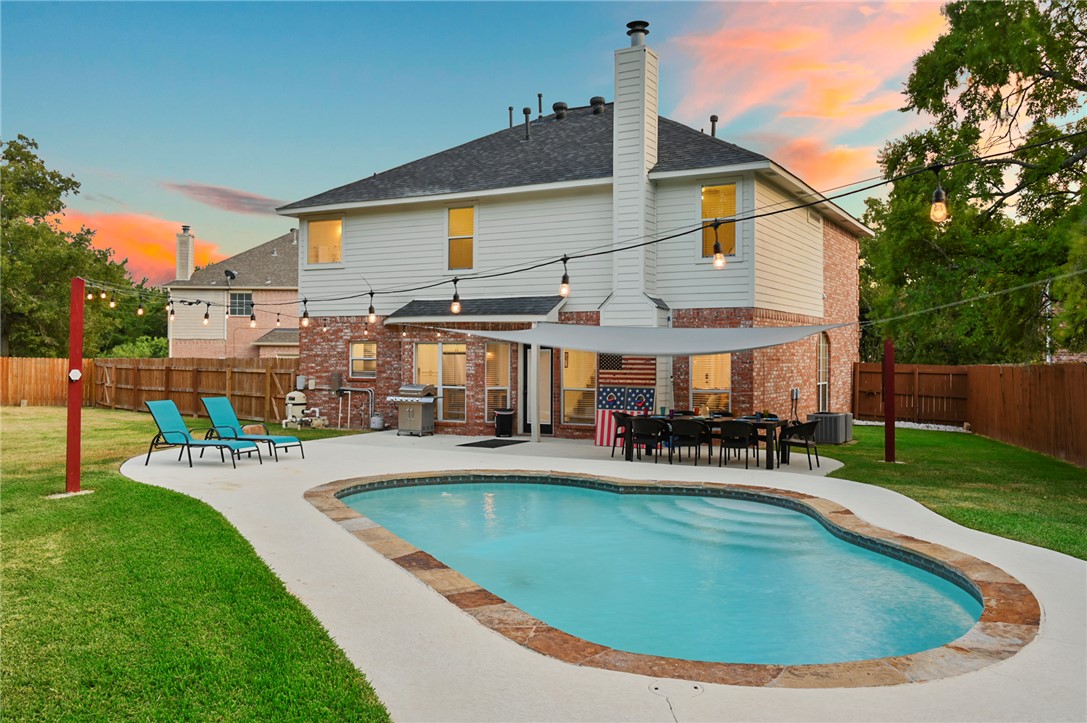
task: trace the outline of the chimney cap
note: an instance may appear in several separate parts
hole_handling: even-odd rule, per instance
[[[184,235],[185,234],[189,233],[190,229],[190,225],[182,225],[181,227],[181,231]]]
[[[711,123],[712,122],[718,122],[719,118],[718,115],[714,114],[710,116]]]
[[[644,45],[645,37],[649,32],[648,30],[649,22],[641,20],[637,20],[627,23],[628,30],[627,33],[631,38],[631,47]]]

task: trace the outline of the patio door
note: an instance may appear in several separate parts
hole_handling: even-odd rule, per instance
[[[540,434],[553,434],[552,410],[553,406],[553,348],[541,347],[538,350],[538,360],[537,397],[539,405]],[[528,395],[527,391],[520,395],[524,433],[531,433],[532,425],[537,417],[529,409]],[[529,366],[529,348],[526,344],[523,348],[522,378],[526,380],[522,390],[527,390],[529,382],[527,378]]]

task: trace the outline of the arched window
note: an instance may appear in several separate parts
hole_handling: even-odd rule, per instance
[[[817,370],[817,411],[822,412],[829,411],[830,393],[830,341],[828,333],[824,332],[819,336]]]

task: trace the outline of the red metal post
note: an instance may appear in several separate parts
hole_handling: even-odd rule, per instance
[[[895,409],[896,405],[895,392],[895,368],[894,347],[892,339],[885,337],[882,373],[885,429],[885,462],[891,463],[895,462]]]
[[[80,492],[81,438],[82,373],[84,322],[84,305],[85,283],[82,278],[72,278],[71,284],[68,385],[67,404],[67,445],[66,468],[66,492],[70,494]]]

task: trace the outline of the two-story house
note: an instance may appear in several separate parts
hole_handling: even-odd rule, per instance
[[[176,279],[163,285],[170,297],[168,332],[170,356],[219,358],[238,357],[298,357],[298,314],[295,302],[298,297],[298,238],[295,230],[221,261],[193,271],[195,237],[188,226],[183,226],[177,236]]]
[[[725,408],[738,414],[758,410],[789,413],[793,388],[799,390],[798,413],[850,408],[852,363],[858,359],[858,238],[870,231],[772,159],[657,115],[658,56],[645,43],[648,23],[629,23],[630,46],[615,51],[615,102],[597,97],[581,108],[555,102],[552,114],[518,124],[464,144],[284,206],[277,212],[300,219],[300,311],[314,321],[300,330],[301,373],[317,381],[312,404],[333,405],[337,387],[373,389],[377,409],[395,424],[396,406],[384,400],[406,382],[436,385],[438,432],[488,434],[495,408],[514,407],[520,433],[539,418],[539,432],[587,438],[607,408]],[[528,328],[544,322],[598,327],[710,328],[848,324],[777,347],[680,356],[663,353],[660,344],[642,354],[593,352],[559,344],[544,348],[448,331],[458,329],[482,333]],[[494,272],[523,269],[549,259],[552,263],[502,276]],[[560,294],[560,280],[569,282],[569,295]]]

